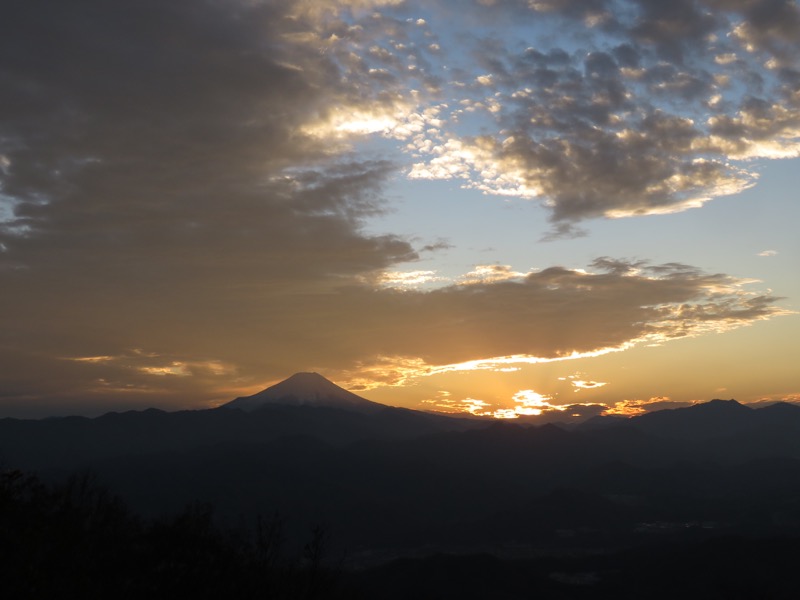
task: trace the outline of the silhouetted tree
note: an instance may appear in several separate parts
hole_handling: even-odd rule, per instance
[[[337,576],[324,564],[327,536],[325,529],[318,526],[314,528],[301,556],[292,560],[284,554],[284,520],[276,515],[269,522],[259,518],[254,536],[248,537],[220,530],[214,523],[212,506],[192,503],[177,515],[146,522],[132,514],[120,500],[97,482],[91,473],[80,473],[55,486],[47,487],[35,477],[16,470],[5,470],[0,478],[0,596],[15,599],[77,597],[87,600],[112,597],[117,599],[190,597],[197,600],[225,597],[234,599],[267,598],[278,600],[303,598],[319,600],[345,597]]]

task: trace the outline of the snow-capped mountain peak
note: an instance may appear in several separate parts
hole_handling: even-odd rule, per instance
[[[386,406],[365,399],[336,385],[318,373],[308,372],[301,372],[293,375],[285,380],[251,396],[237,398],[224,406],[231,408],[237,408],[248,412],[268,405],[325,407],[341,409],[365,413],[375,413]]]

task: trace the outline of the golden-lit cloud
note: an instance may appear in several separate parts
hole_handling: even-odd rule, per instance
[[[378,277],[377,281],[380,285],[392,288],[406,289],[417,288],[429,283],[445,281],[443,277],[437,276],[436,271],[424,270],[417,270],[415,271],[406,271],[384,272]]]
[[[495,409],[491,403],[485,400],[474,398],[470,396],[460,397],[454,396],[454,394],[447,390],[439,390],[430,398],[421,400],[419,404],[425,410],[442,413],[451,414],[455,414],[464,413],[479,417],[494,418],[502,418],[497,415],[504,414],[503,409]]]
[[[492,283],[523,278],[526,273],[517,272],[507,265],[477,265],[472,271],[460,277],[459,283],[464,285]]]
[[[366,360],[359,360],[350,368],[339,370],[337,380],[347,389],[355,391],[365,391],[381,387],[398,387],[411,384],[416,378],[433,374],[433,370],[422,359],[403,356],[393,356],[379,355]]]
[[[116,356],[97,356],[64,358],[64,360],[73,362],[113,366],[117,368],[130,370],[147,375],[184,377],[205,375],[231,378],[237,374],[235,365],[217,360],[187,360],[173,359],[154,353],[148,353],[138,349],[134,349],[129,352]]]
[[[595,389],[606,386],[608,382],[600,382],[583,379],[580,374],[577,374],[564,377],[558,379],[569,382],[574,389],[573,391],[577,392],[583,389]]]
[[[661,410],[686,407],[691,406],[694,402],[676,402],[665,396],[651,398],[646,400],[623,400],[615,403],[611,406],[606,408],[602,414],[606,415],[630,417],[646,413],[655,410]]]
[[[756,408],[769,405],[780,402],[784,402],[794,404],[800,404],[800,392],[795,392],[793,393],[779,394],[779,395],[763,397],[750,402],[749,404]]]
[[[515,278],[465,286],[450,286],[417,294],[370,293],[370,306],[363,305],[358,314],[368,319],[370,311],[382,312],[381,303],[393,318],[391,323],[382,323],[377,315],[369,328],[385,347],[389,338],[397,342],[389,364],[396,364],[397,380],[462,371],[512,371],[522,365],[577,359],[622,351],[638,344],[662,344],[669,340],[728,331],[756,321],[787,313],[768,297],[746,289],[752,282],[716,275],[704,274],[684,265],[650,265],[605,259],[595,262],[596,272],[553,268],[529,273],[521,280]],[[599,388],[606,383],[575,378],[571,384],[577,389]],[[424,340],[419,353],[403,349],[415,340]],[[352,305],[358,303],[358,290],[350,290]],[[521,351],[515,354],[505,354],[509,349]],[[362,340],[363,348],[369,345],[369,340]]]

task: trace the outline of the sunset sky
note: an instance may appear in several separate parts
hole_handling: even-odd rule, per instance
[[[86,415],[137,408],[207,408],[259,390],[299,371],[315,371],[371,400],[412,408],[513,416],[629,413],[724,397],[746,402],[800,400],[800,3],[787,0],[112,0],[4,0],[0,26],[0,416]]]

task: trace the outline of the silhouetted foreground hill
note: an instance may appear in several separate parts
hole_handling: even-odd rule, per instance
[[[347,570],[328,550],[326,530],[316,526],[299,552],[287,551],[280,518],[261,522],[250,532],[221,530],[213,524],[208,507],[193,506],[172,517],[146,521],[130,513],[124,503],[85,477],[73,477],[60,486],[48,487],[32,477],[11,470],[0,475],[0,571],[4,597],[19,599],[58,598],[106,599],[173,598],[215,599],[221,597],[234,599],[269,598],[274,600],[403,599],[513,600],[531,598],[554,599],[674,599],[796,598],[799,590],[795,567],[800,559],[800,537],[783,537],[764,539],[726,537],[696,542],[652,544],[632,550],[600,553],[570,553],[536,557],[504,559],[492,554],[443,554],[397,559],[367,569]]]
[[[424,557],[437,554],[493,556],[501,572],[519,561],[530,565],[548,555],[570,573],[567,557],[615,556],[629,548],[681,544],[691,547],[725,536],[755,544],[756,540],[800,536],[800,408],[787,404],[755,409],[730,401],[714,401],[684,409],[660,412],[625,420],[603,419],[569,430],[552,425],[537,427],[509,423],[454,419],[387,407],[371,414],[331,407],[268,405],[248,413],[233,409],[172,413],[149,411],[108,415],[95,419],[70,418],[41,421],[0,420],[0,446],[6,465],[38,470],[47,480],[58,480],[77,468],[90,468],[138,513],[149,518],[180,514],[187,504],[197,502],[214,505],[217,522],[229,526],[255,522],[258,515],[282,515],[288,545],[301,546],[312,524],[324,523],[331,540],[330,549],[348,569],[368,569],[380,580],[392,579],[392,569],[428,568]],[[545,589],[599,589],[591,576],[547,576]],[[401,556],[423,561],[396,566],[377,569]],[[609,566],[598,581],[614,581],[614,570]]]

